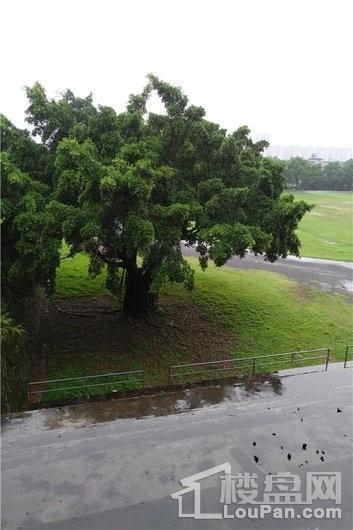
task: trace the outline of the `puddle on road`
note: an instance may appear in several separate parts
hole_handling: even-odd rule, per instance
[[[251,399],[267,399],[275,394],[278,395],[282,394],[283,386],[281,378],[275,374],[250,380],[240,384],[220,384],[204,387],[194,387],[190,389],[182,389],[177,391],[106,401],[94,402],[82,405],[61,408],[56,410],[56,414],[46,418],[45,425],[47,429],[59,428],[70,424],[83,426],[129,418],[138,419],[149,417],[155,417],[179,413],[211,406],[227,402],[239,402]]]
[[[347,281],[343,283],[343,285],[344,289],[345,289],[349,292],[353,293],[353,281]]]
[[[303,257],[305,256],[298,257],[290,255],[285,259],[293,263],[303,263],[323,265],[335,266],[348,268],[353,270],[353,263],[349,261],[329,260],[330,259],[317,258]],[[278,263],[283,263],[283,261],[279,261]],[[330,243],[336,243],[331,241]]]
[[[203,386],[196,386],[186,389],[180,389],[133,397],[107,400],[57,408],[42,409],[15,414],[11,414],[2,420],[2,434],[8,436],[29,435],[40,431],[67,428],[79,428],[122,419],[134,419],[151,418],[211,408],[224,404],[235,407],[235,412],[247,410],[249,403],[261,402],[265,405],[281,396],[285,396],[286,400],[290,402],[298,399],[311,401],[315,394],[320,395],[329,382],[335,388],[344,384],[351,386],[353,382],[353,371],[342,369],[343,363],[331,365],[329,371],[325,372],[325,365],[321,365],[287,370],[282,370],[277,373],[264,375],[249,379],[220,381],[213,385]]]

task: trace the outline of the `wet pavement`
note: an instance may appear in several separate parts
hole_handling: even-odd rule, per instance
[[[263,257],[248,253],[244,259],[238,258],[233,258],[227,262],[227,266],[243,269],[249,269],[264,270],[282,274],[301,283],[307,283],[317,288],[326,292],[343,294],[353,301],[353,262],[348,262],[309,258],[298,258],[291,256],[285,259],[280,259],[273,263],[264,260]],[[183,253],[186,256],[190,256],[197,257],[198,255],[193,248],[184,246]]]
[[[2,422],[3,434],[8,435],[34,434],[40,430],[48,430],[66,427],[81,427],[123,419],[138,419],[165,416],[190,411],[224,403],[241,402],[248,399],[264,399],[269,398],[274,394],[282,394],[283,385],[282,378],[289,372],[283,371],[278,374],[271,374],[247,380],[240,384],[214,384],[210,386],[201,386],[173,391],[167,391],[156,394],[136,396],[128,398],[116,399],[92,402],[82,405],[65,406],[12,414]],[[325,365],[312,367],[314,371],[324,370]]]
[[[347,529],[352,527],[352,509],[351,496],[353,441],[352,424],[353,370],[338,363],[329,366],[328,371],[300,374],[290,370],[236,385],[229,384],[181,390],[163,394],[28,412],[11,416],[4,422],[2,447],[3,471],[3,529],[94,530],[116,530],[204,528],[208,530],[222,528],[258,528],[273,529],[294,528]],[[342,520],[287,521],[271,519],[247,520],[198,521],[177,518],[177,501],[170,498],[171,494],[181,489],[180,479],[224,463],[231,463],[233,473],[257,473],[262,480],[269,473],[288,471],[297,474],[304,480],[306,471],[342,472]],[[208,507],[219,498],[219,487],[208,483],[203,495]]]

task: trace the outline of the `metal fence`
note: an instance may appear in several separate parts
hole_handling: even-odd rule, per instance
[[[315,349],[257,356],[227,359],[218,361],[205,362],[174,365],[169,368],[169,383],[182,383],[194,378],[198,380],[206,379],[214,379],[223,375],[230,376],[237,376],[252,375],[269,372],[275,366],[282,368],[289,365],[292,367],[305,366],[308,361],[311,365],[315,359],[317,365],[320,360],[325,366],[325,370],[327,370],[330,357],[330,349],[326,348]]]
[[[353,345],[350,345],[346,347],[346,350],[344,364],[344,368],[346,368],[348,362],[353,361]],[[353,365],[350,365],[351,368]]]
[[[134,389],[143,388],[144,384],[144,370],[133,370],[135,371],[118,372],[88,376],[82,376],[70,378],[42,381],[31,382],[27,384],[27,397],[29,403],[34,402],[50,401],[52,399],[64,397],[73,397],[91,395],[95,393],[105,393],[123,389]],[[99,392],[92,391],[89,389],[97,389]]]
[[[186,384],[192,382],[214,380],[223,377],[251,376],[287,368],[311,366],[321,364],[327,371],[330,358],[330,348],[325,348],[315,349],[247,357],[232,358],[214,361],[174,365],[170,366],[166,375],[169,385],[178,384]],[[75,397],[82,397],[128,390],[138,390],[146,387],[145,370],[132,370],[134,371],[117,372],[88,376],[83,376],[61,379],[31,382],[27,384],[27,396],[29,404],[58,400]],[[346,346],[344,368],[352,365],[348,365],[353,359],[353,345]]]

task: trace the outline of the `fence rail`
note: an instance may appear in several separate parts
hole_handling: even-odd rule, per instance
[[[346,368],[349,361],[353,361],[353,345],[350,345],[346,347],[346,350],[344,364],[344,368]],[[347,357],[351,357],[350,359]]]
[[[214,380],[222,376],[250,376],[268,373],[275,369],[283,369],[287,367],[303,367],[323,363],[325,372],[327,371],[330,359],[330,348],[321,348],[257,356],[224,359],[222,360],[173,365],[167,369],[166,377],[169,384],[185,384],[193,381],[201,381]],[[103,394],[120,390],[138,390],[146,387],[145,370],[133,370],[128,371],[41,381],[27,383],[27,398],[29,404],[71,397],[79,397],[97,394]],[[348,345],[345,352],[344,369],[353,359],[353,345]]]
[[[233,375],[254,375],[257,373],[263,373],[262,370],[265,366],[265,373],[267,368],[278,365],[282,366],[288,364],[292,366],[297,366],[297,363],[307,363],[307,361],[320,360],[324,362],[325,366],[325,370],[327,370],[330,357],[330,348],[317,349],[297,351],[257,356],[238,358],[234,358],[217,361],[184,364],[174,365],[169,368],[169,383],[178,382],[186,378],[204,375],[208,379],[213,379],[227,372],[233,372]]]
[[[106,387],[107,391],[111,391],[123,384],[125,388],[140,388],[144,386],[144,370],[133,370],[135,371],[117,372],[88,376],[81,376],[70,378],[31,382],[27,384],[27,393],[28,401],[30,402],[37,397],[37,401],[46,401],[48,397],[47,394],[64,392],[71,391],[76,391],[80,395],[85,395],[90,388],[99,388]],[[105,382],[101,382],[104,378]]]

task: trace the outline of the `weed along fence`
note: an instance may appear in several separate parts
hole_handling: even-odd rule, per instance
[[[164,379],[160,383],[164,387],[178,385],[184,385],[206,381],[213,381],[229,377],[249,377],[297,367],[312,367],[317,369],[319,364],[322,370],[328,370],[330,358],[330,348],[322,348],[257,356],[232,358],[214,361],[174,365],[168,367]],[[148,381],[144,370],[129,371],[85,376],[79,376],[70,378],[31,382],[27,384],[27,390],[28,406],[68,400],[72,398],[82,398],[108,395],[114,393],[133,392],[157,386],[155,374],[148,373]],[[353,366],[349,364],[353,359],[353,345],[346,348],[344,367]]]

